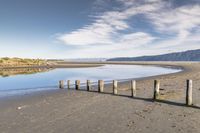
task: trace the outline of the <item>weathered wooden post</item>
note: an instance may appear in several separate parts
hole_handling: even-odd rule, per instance
[[[75,89],[78,90],[80,89],[80,80],[76,80],[75,83]]]
[[[98,80],[98,92],[103,92],[104,90],[104,81],[102,80]]]
[[[69,90],[70,88],[70,80],[67,80],[67,84]]]
[[[187,84],[186,95],[186,105],[190,106],[191,104],[192,106],[192,80],[187,80]]]
[[[90,80],[87,80],[87,91],[90,91],[91,89],[91,84]]]
[[[160,81],[156,80],[154,82],[154,100],[158,99],[159,95],[160,87]]]
[[[113,94],[116,95],[118,94],[117,85],[118,85],[118,81],[117,80],[113,80]]]
[[[65,81],[61,80],[59,82],[59,87],[60,89],[64,89],[64,82]]]
[[[136,96],[136,81],[135,80],[131,80],[131,96],[134,97]]]

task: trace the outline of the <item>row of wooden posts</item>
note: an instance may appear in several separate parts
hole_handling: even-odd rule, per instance
[[[187,86],[186,91],[186,105],[192,105],[192,80],[187,80],[186,82]],[[153,99],[155,100],[159,99],[160,91],[160,81],[158,80],[154,80],[154,92]],[[130,84],[131,94],[132,97],[136,97],[136,82],[135,80],[131,80]],[[102,80],[98,80],[98,92],[102,93],[103,91],[104,93],[104,81]],[[117,80],[113,80],[113,94],[116,95],[118,94],[118,82]],[[88,79],[86,85],[87,91],[90,91],[92,87],[90,79],[89,81]],[[75,83],[75,89],[78,90],[80,89],[80,80],[76,80]],[[59,81],[59,87],[60,89],[64,89],[64,80],[60,80],[62,81]],[[69,90],[70,88],[70,80],[67,80],[67,86]]]

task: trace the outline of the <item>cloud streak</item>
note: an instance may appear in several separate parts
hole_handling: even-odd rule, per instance
[[[161,52],[165,53],[172,49],[177,48],[177,51],[184,50],[191,44],[191,48],[200,48],[199,43],[200,31],[195,29],[200,28],[200,3],[191,4],[187,5],[187,4],[175,7],[171,1],[161,0],[116,0],[115,2],[119,2],[122,6],[116,8],[116,7],[105,12],[92,15],[93,22],[84,26],[81,28],[68,33],[64,33],[58,36],[57,39],[66,45],[79,46],[83,46],[72,50],[72,53],[82,53],[75,56],[88,57],[100,57],[129,56],[136,56],[150,54],[158,54],[159,52],[155,53],[155,49]],[[142,15],[146,19],[140,18],[142,20],[149,20],[145,22],[152,25],[152,32],[144,32],[144,29],[141,29],[141,31],[137,31],[133,28],[138,26],[136,25],[131,25],[133,21],[137,15]],[[110,55],[109,51],[118,51],[111,54]],[[125,50],[130,51],[126,52]],[[165,36],[169,35],[169,37]]]

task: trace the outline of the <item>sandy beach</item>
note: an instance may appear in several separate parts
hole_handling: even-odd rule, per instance
[[[89,133],[93,132],[98,133],[102,133],[106,132],[111,133],[127,133],[131,132],[140,133],[173,133],[177,132],[184,133],[190,132],[191,133],[199,133],[200,131],[200,63],[194,62],[126,62],[123,64],[154,65],[166,67],[176,67],[181,68],[184,70],[178,73],[149,77],[140,79],[137,80],[137,96],[134,98],[130,97],[131,93],[129,87],[131,83],[127,82],[119,83],[119,95],[112,95],[112,85],[105,85],[105,93],[96,93],[97,87],[93,85],[93,90],[90,92],[84,91],[68,90],[44,91],[11,98],[5,98],[0,100],[0,133],[49,133]],[[193,101],[194,105],[190,107],[186,106],[185,105],[186,79],[193,79]],[[160,80],[161,84],[161,93],[160,100],[156,101],[152,101],[153,93],[153,81],[156,79]],[[86,63],[92,66],[104,64],[122,64],[118,62],[103,62],[99,63]],[[81,63],[68,63],[72,66],[77,66]],[[85,67],[84,63],[80,64]],[[66,64],[62,64],[63,66],[67,66]]]

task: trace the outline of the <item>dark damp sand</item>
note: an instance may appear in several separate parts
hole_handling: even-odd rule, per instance
[[[3,133],[60,133],[86,133],[97,132],[102,133],[106,132],[113,133],[124,133],[128,132],[135,133],[173,133],[177,132],[184,133],[200,133],[200,63],[195,63],[191,62],[187,63],[183,62],[174,63],[152,62],[147,63],[141,62],[131,63],[134,64],[159,65],[179,67],[184,68],[183,72],[140,79],[137,82],[137,98],[130,98],[130,90],[128,90],[129,84],[128,82],[120,83],[119,86],[120,91],[118,97],[111,94],[112,90],[110,85],[106,85],[105,90],[106,94],[101,94],[94,92],[81,91],[69,90],[71,91],[63,90],[40,92],[19,97],[14,97],[0,100],[0,132]],[[183,104],[185,103],[186,79],[192,79],[194,87],[193,90],[194,107],[187,107]],[[161,80],[161,96],[159,101],[155,102],[152,101],[153,89],[153,79],[157,79]],[[97,89],[95,86],[93,89]]]

